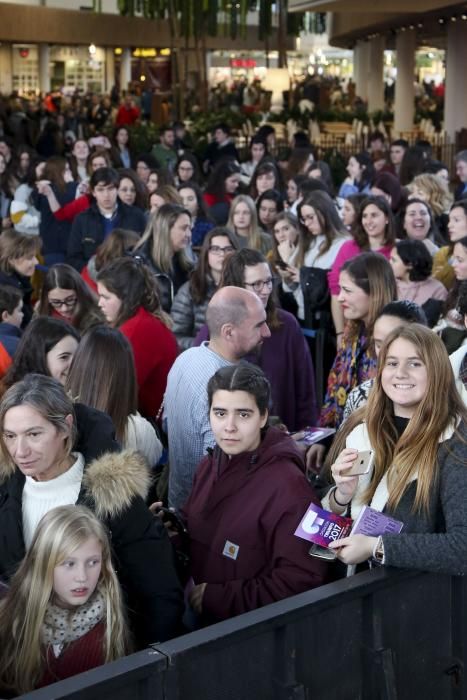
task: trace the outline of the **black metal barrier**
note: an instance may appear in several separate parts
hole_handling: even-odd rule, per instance
[[[21,697],[33,700],[389,700],[467,700],[466,684],[464,679],[465,647],[467,639],[467,579],[424,573],[379,569],[354,576],[226,621]]]

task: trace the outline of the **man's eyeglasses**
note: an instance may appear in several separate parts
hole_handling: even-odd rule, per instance
[[[248,287],[254,290],[255,292],[260,293],[263,289],[265,287],[269,289],[273,289],[275,279],[271,277],[265,280],[260,280],[250,283],[245,283],[245,287]]]
[[[70,296],[63,300],[55,299],[49,299],[49,304],[56,309],[60,309],[63,305],[67,308],[71,308],[75,306],[77,302],[77,296]]]
[[[213,245],[209,247],[209,252],[213,253],[214,255],[218,255],[231,253],[235,250],[233,246],[226,246],[224,247]]]

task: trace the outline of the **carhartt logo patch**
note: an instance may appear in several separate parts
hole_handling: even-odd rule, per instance
[[[223,551],[223,555],[234,560],[236,560],[239,552],[239,546],[227,540],[226,540]]]

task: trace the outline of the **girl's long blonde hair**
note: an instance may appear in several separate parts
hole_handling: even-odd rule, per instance
[[[370,503],[380,481],[387,471],[389,491],[388,507],[392,510],[396,508],[412,480],[416,478],[416,494],[413,511],[427,511],[434,485],[438,477],[438,454],[440,438],[449,427],[454,427],[455,433],[459,434],[455,425],[458,419],[467,420],[467,411],[457,390],[448,354],[441,339],[428,328],[417,324],[395,328],[386,339],[380,351],[376,378],[364,414],[370,442],[375,452],[375,467],[371,481],[362,498],[365,503]],[[426,368],[427,385],[425,394],[401,436],[396,433],[393,417],[393,403],[385,393],[382,386],[382,374],[390,347],[399,337],[414,345],[418,356]]]
[[[256,208],[254,201],[250,196],[241,194],[234,198],[231,204],[227,223],[227,227],[237,235],[233,219],[236,207],[242,203],[248,207],[250,214],[250,224],[248,230],[248,243],[247,247],[256,250],[260,250],[261,246],[261,233],[259,228],[258,219]]]
[[[172,273],[172,262],[174,254],[170,236],[171,229],[181,215],[187,215],[191,221],[191,215],[189,211],[180,204],[167,203],[161,206],[156,213],[151,216],[139,243],[135,247],[135,251],[141,248],[148,242],[150,255],[156,266],[163,272],[167,274]],[[177,253],[181,267],[187,270],[191,269],[193,265],[184,250]]]
[[[413,192],[416,188],[425,193],[429,204],[435,216],[439,216],[448,210],[452,203],[453,199],[450,193],[447,185],[441,178],[436,175],[427,173],[423,173],[415,177],[408,187],[409,191]]]
[[[97,587],[104,599],[105,611],[104,620],[105,624],[104,649],[105,662],[113,661],[127,653],[129,643],[122,596],[117,576],[113,569],[108,535],[102,523],[84,506],[69,505],[51,509],[40,521],[30,548],[13,578],[7,595],[0,603],[0,634],[2,638],[0,646],[0,685],[19,693],[31,692],[40,681],[45,669],[46,660],[41,639],[41,632],[47,608],[53,596],[54,569],[91,537],[95,537],[102,546],[102,562],[100,578]]]

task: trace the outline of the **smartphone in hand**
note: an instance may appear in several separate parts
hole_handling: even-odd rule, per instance
[[[368,450],[366,451],[359,451],[357,457],[351,467],[341,472],[342,476],[358,476],[368,474],[371,469],[373,465],[374,459],[374,454],[372,450]]]
[[[180,534],[186,533],[186,529],[184,524],[182,520],[175,511],[164,507],[160,507],[155,511],[155,515],[161,518],[164,524],[168,523],[170,527]]]

